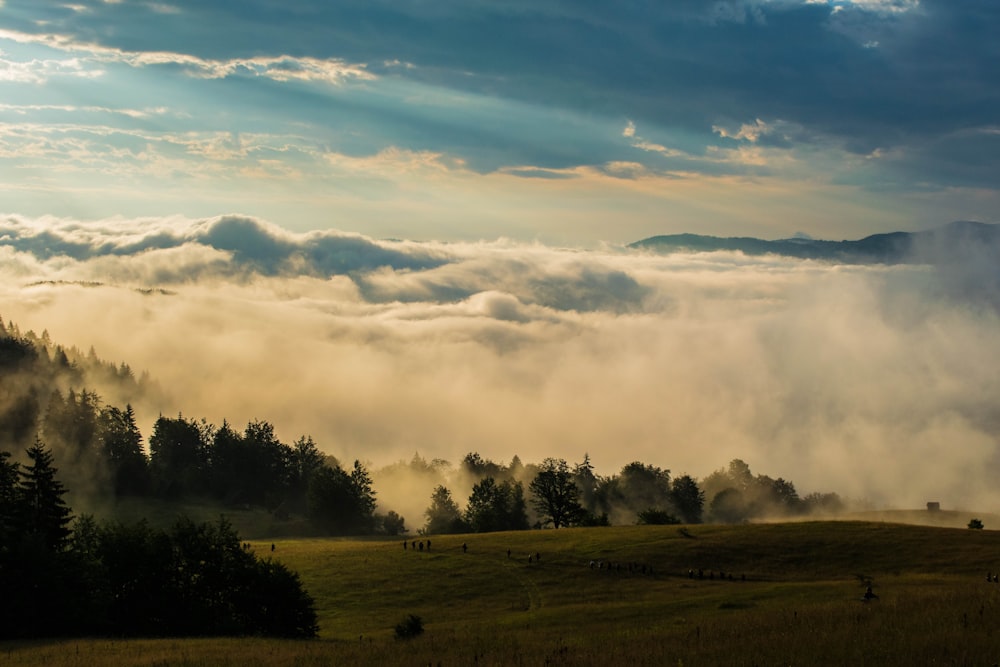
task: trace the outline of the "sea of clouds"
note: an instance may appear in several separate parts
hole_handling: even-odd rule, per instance
[[[847,265],[730,253],[656,255],[615,247],[581,250],[501,240],[467,243],[389,241],[330,231],[294,234],[252,217],[139,219],[93,222],[0,215],[0,316],[56,340],[148,372],[166,393],[155,405],[136,405],[146,437],[157,414],[183,415],[239,425],[256,418],[271,421],[284,443],[308,433],[329,454],[378,466],[414,455],[457,462],[469,451],[506,463],[515,454],[528,463],[553,455],[576,463],[588,452],[599,473],[610,474],[634,460],[701,477],[739,457],[756,472],[792,480],[800,492],[833,491],[880,506],[918,507],[933,499],[946,508],[995,509],[1000,496],[994,481],[1000,468],[1000,313],[997,296],[997,265],[988,254],[963,261],[892,265]]]

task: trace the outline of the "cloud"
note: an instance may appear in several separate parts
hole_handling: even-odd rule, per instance
[[[726,253],[660,256],[612,248],[584,251],[505,241],[470,243],[390,242],[333,233],[290,234],[249,218],[115,220],[96,223],[6,217],[0,228],[0,290],[4,318],[71,344],[150,372],[171,395],[164,404],[140,406],[144,430],[162,411],[242,424],[251,419],[271,419],[285,442],[308,433],[329,453],[381,465],[419,453],[456,462],[470,450],[504,462],[516,453],[527,462],[551,455],[579,462],[586,451],[604,475],[635,459],[701,477],[739,456],[757,472],[793,480],[800,492],[831,491],[885,505],[919,507],[929,498],[951,507],[983,508],[998,502],[994,480],[1000,468],[998,377],[987,360],[1000,356],[1000,309],[984,296],[996,282],[996,264],[985,261],[891,266],[846,266]],[[102,286],[85,288],[71,281],[99,281]],[[967,291],[977,279],[988,288]]]

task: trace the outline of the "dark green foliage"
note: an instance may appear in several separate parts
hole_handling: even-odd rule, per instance
[[[584,515],[584,510],[579,501],[580,491],[576,485],[566,460],[547,458],[543,462],[539,471],[528,487],[533,495],[532,503],[539,514],[547,523],[551,523],[555,529],[575,524]]]
[[[684,523],[700,523],[702,519],[705,496],[695,480],[689,475],[683,475],[674,479],[671,484],[671,496],[672,502]]]
[[[397,639],[410,639],[420,635],[424,632],[423,622],[421,618],[411,613],[407,618],[395,626],[395,635]]]
[[[473,486],[464,518],[472,531],[479,532],[487,532],[509,530],[522,530],[528,528],[528,523],[523,488],[520,482],[505,481],[498,484],[493,477],[486,477]]]
[[[203,493],[208,489],[208,475],[209,443],[207,439],[211,432],[206,425],[200,425],[193,420],[186,420],[180,415],[176,418],[158,417],[149,440],[150,452],[149,464],[152,489],[157,496],[170,498]]]
[[[128,526],[117,524],[108,525],[100,531],[98,557],[106,572],[109,595],[107,614],[109,628],[128,635],[178,635],[256,634],[289,637],[308,637],[316,634],[315,617],[311,599],[302,589],[297,576],[279,563],[260,560],[244,547],[237,534],[224,519],[214,524],[197,524],[182,517],[169,532],[154,530],[144,523]]]
[[[459,507],[452,497],[450,490],[439,484],[434,490],[431,497],[431,504],[425,511],[427,522],[424,530],[430,534],[442,534],[466,532],[468,527],[461,514]]]
[[[373,532],[375,525],[375,496],[367,470],[356,460],[351,474],[347,474],[338,466],[324,466],[312,473],[308,491],[308,516],[312,522],[330,534],[336,535],[363,534]]]

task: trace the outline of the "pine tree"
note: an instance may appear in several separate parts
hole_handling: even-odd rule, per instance
[[[34,444],[26,452],[31,462],[20,470],[21,480],[18,496],[21,528],[24,534],[37,536],[48,549],[58,552],[64,546],[71,532],[68,527],[71,519],[71,511],[63,499],[66,489],[56,478],[57,469],[52,465],[53,458],[51,453],[37,437]]]

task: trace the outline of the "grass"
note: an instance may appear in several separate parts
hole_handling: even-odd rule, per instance
[[[7,665],[296,665],[596,665],[617,664],[646,665],[898,664],[991,665],[1000,662],[1000,584],[986,584],[985,573],[1000,570],[1000,532],[864,522],[808,522],[735,526],[686,526],[687,536],[676,526],[621,527],[434,537],[431,550],[403,550],[402,540],[277,539],[273,556],[298,571],[317,604],[321,639],[301,642],[255,639],[127,640],[90,639],[0,644],[0,663]],[[411,613],[424,620],[424,634],[409,640],[396,640],[393,628]],[[873,579],[878,601],[862,603],[863,579]],[[258,552],[270,556],[271,540],[252,542]],[[705,579],[687,575],[701,568]]]

